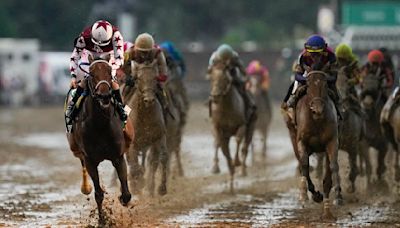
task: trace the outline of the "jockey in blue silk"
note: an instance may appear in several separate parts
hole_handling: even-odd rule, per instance
[[[172,61],[178,66],[179,71],[179,75],[181,79],[183,79],[185,75],[186,71],[186,65],[184,60],[181,54],[175,47],[172,42],[168,41],[166,41],[160,44],[160,48],[166,52],[167,53],[166,58],[167,58],[167,62]]]
[[[311,70],[315,63],[319,63],[324,67],[326,72],[330,76],[328,79],[328,83],[329,89],[333,90],[334,96],[330,96],[334,102],[337,109],[339,116],[340,114],[338,107],[339,99],[340,99],[335,85],[336,81],[337,73],[333,68],[333,66],[336,61],[336,57],[334,53],[328,46],[324,38],[318,35],[313,35],[309,37],[304,45],[304,49],[301,54],[299,58],[298,62],[294,69],[295,77],[295,81],[291,84],[282,104],[282,108],[286,110],[289,107],[294,108],[299,98],[302,94],[296,93],[297,89],[302,85],[303,89],[307,79],[306,76]]]

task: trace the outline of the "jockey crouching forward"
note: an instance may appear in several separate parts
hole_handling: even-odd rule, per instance
[[[162,83],[167,80],[167,74],[168,70],[165,57],[160,47],[156,45],[153,38],[150,34],[146,33],[141,33],[136,39],[134,45],[127,51],[129,52],[127,62],[142,64],[150,64],[154,61],[156,61],[157,71],[158,69],[158,75],[156,79],[158,83],[158,89],[156,93],[159,100],[164,111],[167,111],[168,108]],[[134,81],[137,76],[136,68],[133,67],[130,74],[131,79],[126,79],[130,86],[134,86]]]
[[[124,43],[123,38],[117,27],[113,26],[108,22],[103,20],[101,20],[94,23],[92,27],[87,28],[75,39],[73,52],[70,61],[71,87],[76,88],[76,92],[71,100],[68,104],[67,111],[66,109],[67,124],[71,124],[76,115],[78,110],[74,107],[79,98],[87,87],[87,80],[88,74],[78,85],[77,80],[78,64],[84,57],[88,58],[88,54],[93,56],[95,59],[109,54],[110,58],[109,61],[112,67],[112,74],[113,78],[112,85],[112,94],[117,104],[117,111],[122,121],[126,123],[127,117],[119,90],[119,86],[116,80],[116,74],[123,62],[123,45]],[[88,64],[88,59],[86,59]]]
[[[334,64],[336,61],[336,56],[327,45],[325,41],[321,36],[317,35],[311,35],[307,40],[305,44],[305,48],[301,54],[299,58],[298,64],[294,67],[295,73],[295,81],[291,84],[282,104],[282,109],[286,110],[289,108],[294,108],[296,105],[299,98],[306,93],[306,85],[307,75],[311,70],[315,63],[320,63],[324,67],[324,71],[330,76],[328,79],[328,86],[332,93],[328,93],[333,101],[338,114],[338,117],[341,118],[341,115],[339,107],[338,108],[340,99],[335,83],[336,83],[337,73],[333,68]]]
[[[222,64],[227,67],[233,80],[233,85],[235,85],[240,93],[244,100],[245,107],[246,113],[246,119],[249,120],[254,117],[256,107],[254,99],[252,97],[246,89],[246,79],[244,76],[246,75],[246,71],[241,61],[237,52],[232,49],[232,47],[226,44],[221,44],[215,52],[213,52],[209,60],[208,73],[210,73],[213,67],[218,64]]]

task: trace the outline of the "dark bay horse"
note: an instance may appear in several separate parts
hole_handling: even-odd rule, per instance
[[[378,166],[376,171],[378,180],[382,180],[382,176],[386,170],[385,159],[386,154],[388,149],[388,141],[384,135],[381,129],[380,121],[380,117],[381,111],[385,103],[384,90],[381,85],[383,78],[380,74],[379,70],[376,72],[370,72],[363,78],[362,83],[361,100],[361,104],[363,109],[366,114],[365,127],[365,137],[368,147],[372,147],[378,150],[378,160],[377,158]],[[368,148],[366,152],[368,154]]]
[[[231,137],[236,135],[237,147],[237,152],[239,151],[243,137],[244,139],[244,144],[242,147],[242,160],[241,164],[242,168],[242,175],[246,175],[246,160],[249,146],[251,142],[254,129],[255,120],[247,122],[245,115],[245,108],[244,101],[238,90],[233,84],[233,80],[229,71],[223,63],[218,65],[214,66],[208,76],[211,83],[210,103],[209,112],[211,117],[213,128],[213,132],[215,139],[215,152],[213,172],[219,172],[218,159],[218,148],[221,148],[223,153],[226,158],[230,174],[230,189],[233,193],[233,184],[235,169],[233,161],[230,154],[229,143]]]
[[[127,181],[127,169],[125,160],[123,156],[129,142],[124,135],[123,128],[123,124],[118,115],[115,107],[111,100],[111,86],[112,80],[110,64],[105,60],[96,60],[90,64],[90,75],[87,81],[87,90],[89,94],[84,100],[76,120],[73,124],[71,133],[67,133],[67,136],[71,151],[80,159],[83,171],[83,181],[81,189],[82,193],[87,194],[91,193],[91,187],[87,179],[87,173],[89,173],[95,188],[95,197],[98,209],[100,219],[103,219],[102,203],[104,196],[104,191],[100,185],[97,166],[104,160],[110,160],[115,168],[117,172],[121,185],[121,195],[119,199],[122,205],[126,206],[132,197],[129,191]]]
[[[340,126],[339,149],[343,150],[347,152],[349,157],[350,171],[349,175],[350,185],[347,191],[352,194],[355,190],[355,181],[358,174],[357,157],[365,151],[361,151],[362,147],[362,142],[364,131],[363,125],[364,121],[363,116],[359,115],[361,110],[354,110],[357,108],[355,103],[359,103],[358,98],[353,85],[350,84],[350,79],[346,69],[349,66],[343,66],[339,68],[336,85],[341,96],[342,100],[342,107],[343,119],[341,122]]]
[[[123,94],[127,105],[133,109],[129,117],[132,121],[135,128],[135,137],[132,143],[127,159],[130,166],[130,174],[133,179],[134,190],[138,191],[142,188],[145,163],[146,156],[150,156],[148,160],[150,167],[147,178],[147,188],[150,194],[153,195],[155,186],[155,174],[161,162],[161,183],[158,189],[159,195],[165,195],[167,192],[167,174],[169,155],[167,148],[166,135],[166,126],[164,114],[160,101],[157,98],[156,92],[158,88],[156,78],[159,74],[156,66],[157,62],[153,61],[152,63],[134,63],[133,68],[135,77],[135,88],[128,86],[124,86]],[[139,159],[142,154],[143,164],[140,166]]]
[[[312,197],[315,202],[322,202],[324,199],[324,217],[329,218],[333,217],[330,209],[329,196],[332,185],[335,191],[335,203],[339,204],[342,200],[340,182],[338,159],[338,124],[337,115],[334,104],[328,94],[328,75],[324,72],[315,70],[308,73],[307,78],[307,93],[297,102],[295,119],[296,117],[297,128],[295,134],[295,139],[292,140],[296,142],[295,153],[301,167],[301,176],[300,199],[304,200],[308,199],[307,192],[307,188],[312,193]],[[309,170],[309,156],[314,153],[326,153],[325,176],[323,182],[323,195],[318,191],[316,191],[313,183],[310,177]]]
[[[257,119],[255,127],[255,130],[261,134],[262,150],[262,155],[265,159],[267,148],[267,143],[269,127],[272,119],[272,107],[269,96],[268,92],[261,87],[262,83],[261,82],[262,78],[257,75],[250,75],[249,86],[249,90],[254,97],[255,98],[255,102],[257,106]]]

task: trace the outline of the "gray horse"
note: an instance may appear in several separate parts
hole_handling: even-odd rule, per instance
[[[240,148],[242,140],[244,138],[244,144],[242,147],[242,175],[246,175],[246,159],[248,151],[248,148],[251,142],[254,129],[255,119],[251,121],[246,121],[244,101],[237,88],[233,85],[233,81],[232,77],[223,63],[218,65],[214,66],[208,76],[211,82],[211,89],[209,111],[213,126],[213,131],[215,139],[215,152],[213,172],[215,173],[219,172],[218,157],[218,148],[221,147],[223,153],[226,158],[230,174],[230,189],[233,193],[233,184],[235,169],[230,153],[229,144],[230,139],[232,136],[236,136],[237,146],[237,152]]]
[[[355,190],[355,181],[358,174],[357,161],[357,156],[361,155],[365,151],[362,151],[363,128],[364,120],[361,114],[361,110],[357,110],[358,100],[357,95],[349,77],[346,70],[348,66],[343,66],[339,69],[336,85],[340,94],[342,98],[343,116],[343,120],[340,125],[341,133],[339,139],[339,148],[347,152],[349,156],[350,171],[349,175],[349,179],[351,184],[347,190],[349,193],[353,193]],[[370,165],[366,167],[370,169]]]
[[[134,63],[133,68],[136,76],[135,81],[135,88],[128,86],[124,86],[123,94],[127,105],[133,109],[129,116],[133,123],[135,130],[135,137],[131,145],[127,158],[130,168],[130,173],[133,178],[133,187],[136,192],[142,188],[143,184],[144,164],[139,165],[139,156],[143,155],[143,164],[148,151],[150,169],[147,178],[148,183],[147,186],[150,194],[154,195],[155,179],[155,174],[160,162],[161,164],[161,184],[158,189],[159,195],[165,195],[167,192],[167,173],[169,154],[167,150],[166,135],[166,125],[162,107],[156,95],[157,85],[156,79],[158,72],[156,65],[158,62],[154,61],[149,64],[142,64]]]

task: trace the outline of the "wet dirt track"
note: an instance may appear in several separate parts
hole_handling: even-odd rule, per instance
[[[231,195],[228,190],[228,176],[225,158],[220,154],[221,175],[212,175],[213,142],[206,107],[200,104],[194,104],[191,109],[182,147],[182,154],[185,174],[183,178],[170,178],[167,196],[151,198],[145,194],[138,196],[126,207],[122,207],[117,200],[119,193],[118,185],[111,185],[112,165],[107,161],[100,164],[100,174],[103,185],[107,192],[104,203],[107,214],[106,226],[127,227],[147,227],[151,226],[170,227],[340,227],[345,226],[400,227],[400,197],[398,184],[393,183],[392,173],[388,170],[387,177],[389,188],[382,184],[369,187],[367,193],[366,179],[362,177],[357,179],[357,190],[355,194],[344,193],[345,205],[334,209],[337,221],[322,221],[321,216],[322,205],[310,202],[303,205],[298,202],[298,179],[295,175],[296,164],[286,129],[276,108],[268,148],[267,157],[264,162],[258,150],[258,137],[256,136],[256,151],[253,163],[251,155],[247,160],[249,177],[241,177],[238,168],[235,183],[235,194]],[[2,108],[0,112],[0,226],[90,226],[98,226],[96,206],[93,195],[85,196],[80,193],[80,163],[68,149],[63,126],[61,108],[32,108],[8,110]],[[340,152],[342,185],[346,190],[348,169],[346,153]],[[314,182],[319,186],[319,181],[314,178]]]

